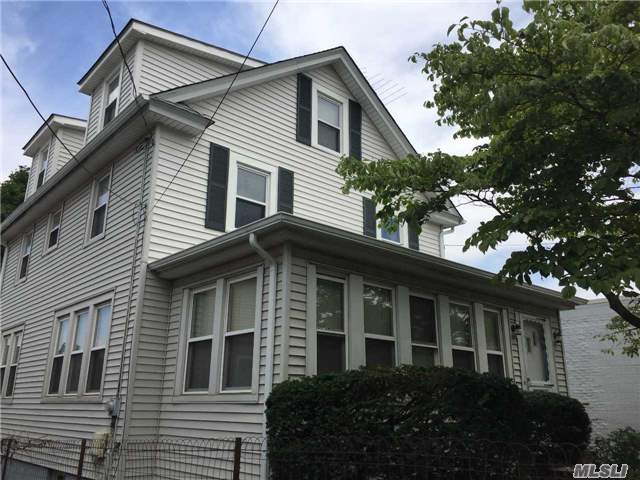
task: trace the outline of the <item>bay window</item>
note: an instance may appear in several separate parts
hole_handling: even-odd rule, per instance
[[[409,296],[409,303],[411,334],[412,354],[413,364],[418,366],[431,367],[438,364],[437,318],[436,315],[435,302],[433,299],[414,295]]]
[[[346,307],[345,284],[344,280],[327,277],[318,277],[316,290],[317,294],[316,307],[317,357],[317,373],[339,372],[346,370]]]
[[[363,289],[365,345],[366,366],[394,366],[396,362],[395,357],[395,338],[394,319],[393,294],[391,289],[364,284]]]
[[[450,319],[451,342],[453,362],[454,367],[472,371],[476,371],[473,328],[473,324],[471,314],[471,309],[469,305],[456,303],[450,303],[449,309],[450,315]]]

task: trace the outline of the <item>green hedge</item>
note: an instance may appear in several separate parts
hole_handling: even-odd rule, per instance
[[[413,472],[421,462],[420,475],[445,474],[458,468],[458,472],[445,478],[468,478],[468,469],[504,475],[509,468],[517,470],[524,451],[510,446],[538,442],[541,448],[525,452],[530,463],[538,463],[538,456],[546,456],[549,446],[554,442],[588,438],[589,424],[581,405],[574,400],[554,394],[524,395],[511,379],[442,367],[427,368],[403,366],[392,369],[364,369],[287,381],[276,386],[267,402],[267,421],[270,459],[274,479],[290,478],[292,469],[298,478],[370,478],[382,474],[387,478],[422,478]],[[549,409],[540,413],[539,408]]]

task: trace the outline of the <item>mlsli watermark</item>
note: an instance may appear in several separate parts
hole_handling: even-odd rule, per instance
[[[599,469],[597,464],[576,464],[574,467],[573,478],[586,478],[590,479],[607,478],[618,478],[622,479],[626,478],[628,470],[628,464],[621,464],[620,466],[617,464],[600,464]]]

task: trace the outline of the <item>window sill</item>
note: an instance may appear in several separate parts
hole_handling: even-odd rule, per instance
[[[84,243],[83,247],[88,247],[97,242],[98,242],[103,239],[106,235],[106,230],[105,232],[90,238],[88,236]]]
[[[260,404],[257,393],[253,392],[241,392],[236,391],[232,392],[224,392],[212,394],[204,393],[190,393],[176,394],[168,398],[172,404],[201,403],[235,403],[256,404]]]
[[[42,256],[44,257],[51,254],[57,250],[59,244],[56,244],[55,246],[45,249]]]
[[[84,396],[80,397],[72,396],[48,396],[41,398],[40,403],[49,403],[53,404],[68,403],[95,404],[102,404],[103,400],[101,395],[94,396]]]
[[[311,146],[311,147],[328,154],[332,154],[332,155],[340,157],[348,154],[341,151],[337,151],[319,144],[316,142],[312,141]]]

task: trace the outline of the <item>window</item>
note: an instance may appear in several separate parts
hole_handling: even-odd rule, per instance
[[[412,351],[413,364],[425,367],[431,367],[438,364],[437,320],[434,300],[427,298],[411,295],[409,299]]]
[[[49,148],[47,147],[40,151],[39,158],[39,171],[38,175],[36,188],[39,188],[44,182],[48,165]]]
[[[237,228],[265,217],[267,209],[267,203],[269,183],[269,174],[242,165],[238,165],[237,172],[237,183],[235,211],[235,227]]]
[[[317,101],[318,108],[317,119],[317,143],[322,146],[328,148],[337,152],[341,152],[341,130],[342,104],[319,93]]]
[[[109,194],[110,174],[95,182],[93,194],[93,208],[91,217],[90,234],[90,238],[96,237],[104,233],[106,225],[106,218],[109,199]]]
[[[187,360],[185,372],[185,384],[184,391],[188,392],[199,391],[207,391],[209,387],[212,349],[216,291],[214,287],[207,290],[195,292],[192,299],[191,314],[187,347]]]
[[[27,276],[30,259],[32,248],[33,236],[33,232],[29,232],[23,236],[21,256],[19,268],[19,279],[23,279]]]
[[[363,290],[364,314],[365,348],[366,366],[395,366],[394,313],[393,308],[393,297],[392,290],[376,286],[364,285]]]
[[[61,209],[54,213],[49,216],[48,233],[47,238],[47,250],[55,248],[58,244],[60,231],[62,214],[62,210]]]
[[[112,312],[112,306],[109,294],[92,301],[77,305],[69,309],[57,313],[55,322],[47,391],[48,395],[68,395],[81,396],[87,394],[93,395],[100,393],[103,381],[105,362]]]
[[[22,330],[16,330],[2,336],[2,350],[0,354],[0,390],[4,397],[12,397],[14,392],[17,371],[22,341]]]
[[[317,284],[316,318],[317,326],[317,373],[339,372],[346,370],[346,331],[345,284],[344,280],[322,277],[318,277]]]
[[[379,234],[381,239],[387,240],[396,243],[401,243],[401,227],[398,223],[397,219],[393,219],[395,220],[390,221],[385,224],[381,224],[379,230]]]
[[[545,329],[544,320],[531,318],[533,319],[523,320],[523,333],[525,352],[525,364],[528,383],[548,383],[550,380],[549,362]]]
[[[472,320],[470,306],[456,303],[450,303],[450,324],[453,362],[454,367],[473,371],[476,369],[475,364],[475,357]]]
[[[222,390],[245,390],[251,388],[253,376],[254,336],[256,321],[256,299],[257,281],[256,277],[231,281],[228,284],[225,333],[224,334],[224,348],[222,386]]]
[[[103,126],[105,126],[116,116],[120,91],[120,77],[118,73],[108,81],[106,85],[106,107],[104,111],[104,117]]]
[[[493,310],[483,309],[487,357],[488,371],[492,374],[503,377],[505,376],[503,337],[502,324],[500,312]]]

